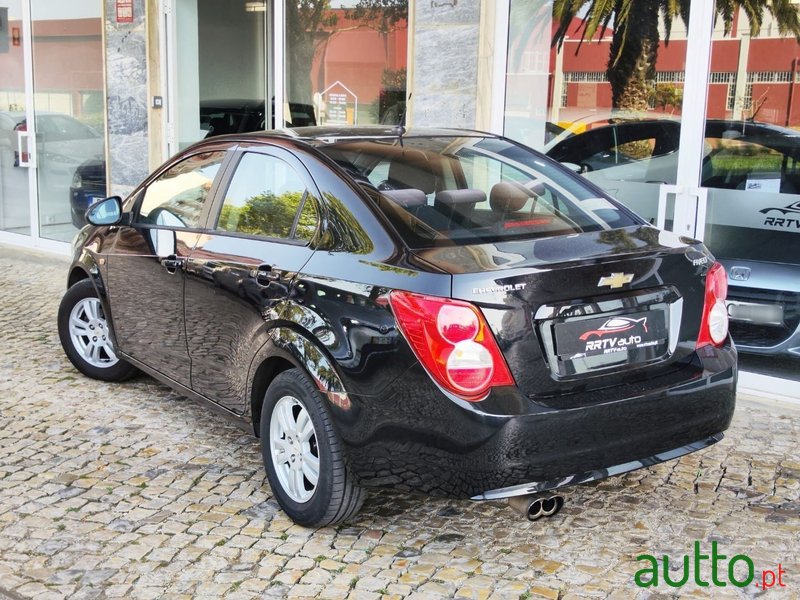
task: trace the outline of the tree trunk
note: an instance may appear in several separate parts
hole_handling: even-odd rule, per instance
[[[632,0],[629,16],[625,23],[615,29],[610,50],[609,64],[607,74],[612,90],[612,106],[616,109],[627,111],[643,112],[647,110],[651,83],[655,78],[655,67],[659,43],[659,3],[649,0]],[[619,15],[623,4],[622,0],[617,0],[616,14]]]
[[[315,52],[319,43],[318,30],[320,28],[319,15],[317,15],[317,21],[309,22],[313,13],[308,10],[302,10],[296,2],[286,2],[286,92],[288,101],[306,104],[312,104],[313,89],[311,78],[311,71]]]

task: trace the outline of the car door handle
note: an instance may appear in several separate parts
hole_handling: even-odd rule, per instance
[[[279,274],[273,270],[272,265],[264,264],[251,271],[250,276],[260,285],[265,287],[278,280],[279,278]]]
[[[171,255],[160,260],[162,265],[166,270],[169,274],[175,274],[183,265],[186,260],[175,255]]]

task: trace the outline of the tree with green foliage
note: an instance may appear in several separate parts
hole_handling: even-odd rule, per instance
[[[669,105],[673,110],[682,108],[683,94],[683,89],[671,83],[658,83],[651,88],[649,100],[652,105],[666,110]]]
[[[223,206],[219,221],[220,229],[270,237],[286,237],[290,235],[296,214],[302,198],[302,192],[288,192],[278,195],[267,192],[248,198],[242,207],[229,204]]]
[[[289,100],[293,102],[311,103],[313,91],[311,77],[311,72],[314,56],[321,45],[337,32],[338,16],[331,8],[330,0],[288,0],[286,4],[287,40],[287,91]],[[392,31],[400,21],[408,17],[408,0],[359,0],[355,7],[344,12],[348,19],[360,21],[359,27],[370,27],[385,35]]]
[[[558,26],[553,38],[553,44],[560,47],[569,32],[572,22],[582,10],[586,10],[581,27],[581,41],[593,40],[598,33],[602,37],[609,28],[613,29],[607,73],[612,90],[612,104],[614,108],[630,111],[646,111],[651,92],[660,40],[659,21],[663,23],[665,36],[664,41],[668,44],[673,20],[678,16],[688,25],[690,0],[553,0],[553,16]],[[715,0],[716,15],[722,18],[726,35],[730,33],[736,13],[741,7],[749,20],[751,36],[758,36],[765,14],[771,14],[782,35],[790,34],[800,38],[800,17],[797,6],[790,0]]]

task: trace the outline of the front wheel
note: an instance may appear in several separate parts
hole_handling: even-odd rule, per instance
[[[293,521],[302,526],[320,527],[345,521],[357,513],[363,503],[365,493],[356,483],[347,466],[340,442],[326,411],[319,392],[299,369],[290,369],[279,374],[270,385],[265,396],[261,415],[260,432],[262,455],[270,486],[280,506]]]
[[[121,381],[128,378],[137,372],[136,368],[118,357],[114,348],[109,323],[105,316],[102,305],[90,280],[84,279],[71,286],[62,299],[58,313],[58,328],[61,344],[69,360],[81,373],[95,379],[112,382]]]

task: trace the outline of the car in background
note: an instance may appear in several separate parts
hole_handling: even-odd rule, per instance
[[[710,188],[705,242],[727,269],[729,276],[729,306],[732,336],[742,352],[800,357],[800,245],[800,203],[796,196],[800,191],[800,132],[776,125],[747,121],[709,119],[706,124],[704,156],[701,173],[701,185]],[[652,184],[675,184],[677,173],[680,121],[667,119],[644,119],[618,122],[593,128],[576,135],[563,134],[546,148],[546,154],[557,161],[575,166],[576,170],[646,218],[654,217],[658,199],[658,188]],[[785,202],[777,200],[777,193],[787,194]]]
[[[85,214],[87,209],[95,203],[107,197],[106,180],[106,164],[104,160],[98,159],[89,159],[76,168],[69,190],[70,201],[71,219],[74,226],[79,229],[86,225]]]
[[[267,129],[265,113],[265,100],[231,99],[205,100],[200,102],[200,128],[207,132],[205,138],[226,134],[243,133]],[[317,124],[313,105],[308,104],[289,102],[284,107],[284,113],[285,127],[291,128],[313,126]],[[274,105],[272,115],[269,128],[274,128]]]
[[[25,120],[25,113],[16,111],[0,111],[0,151],[4,157],[9,157],[8,164],[15,167],[18,166],[19,159],[18,152],[17,127]]]
[[[168,160],[123,200],[114,196],[93,206],[86,215],[92,224],[79,232],[58,317],[59,336],[68,359],[85,375],[106,381],[121,381],[139,369],[251,429],[261,440],[262,457],[274,498],[294,521],[307,527],[346,521],[357,512],[370,485],[482,500],[518,498],[531,519],[554,514],[561,506],[549,490],[603,478],[676,458],[718,442],[734,414],[738,356],[727,332],[726,275],[700,242],[654,228],[590,183],[538,153],[503,137],[474,131],[435,129],[309,127],[288,131],[237,134],[206,139]]]
[[[38,160],[41,168],[44,164],[49,171],[58,170],[63,165],[74,164],[84,158],[102,156],[104,143],[102,135],[90,126],[66,114],[51,112],[37,112],[36,116]],[[23,152],[21,156],[17,147],[17,133],[27,131],[27,120],[24,113],[5,113],[5,116],[16,120],[13,130],[13,142],[15,158],[15,167],[28,160],[27,152]]]
[[[36,112],[37,140],[40,162],[57,169],[62,164],[74,164],[82,158],[93,156],[101,156],[103,151],[103,136],[90,126],[69,115],[55,112]],[[0,142],[4,148],[13,151],[13,166],[17,167],[28,160],[27,152],[20,154],[18,146],[18,132],[27,132],[27,120],[25,112],[4,111],[0,113]]]

